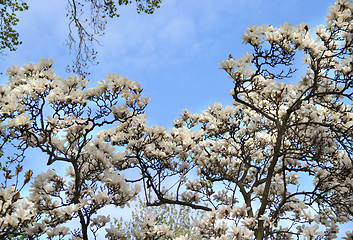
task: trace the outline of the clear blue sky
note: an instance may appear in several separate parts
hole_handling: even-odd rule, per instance
[[[149,96],[151,100],[147,110],[148,123],[170,127],[173,120],[186,108],[193,112],[200,112],[210,105],[216,102],[221,102],[225,105],[231,104],[232,100],[228,93],[232,87],[232,83],[225,72],[218,69],[220,61],[227,59],[230,52],[236,59],[251,49],[243,44],[240,37],[250,24],[271,24],[275,26],[289,21],[293,24],[308,23],[311,28],[325,23],[326,9],[335,2],[331,0],[175,0],[164,0],[161,6],[153,15],[137,14],[134,6],[119,9],[121,16],[109,22],[107,27],[106,36],[101,39],[102,46],[97,48],[99,65],[88,68],[91,73],[89,77],[91,82],[96,82],[104,78],[107,73],[118,73],[139,82],[145,90],[145,96]],[[55,73],[62,77],[69,76],[65,71],[66,65],[70,64],[72,59],[67,48],[64,44],[67,33],[66,4],[65,0],[55,1],[34,0],[29,3],[30,9],[20,15],[20,21],[17,28],[23,43],[16,52],[11,52],[0,58],[0,72],[4,72],[11,64],[22,65],[31,62],[38,62],[41,57],[49,58],[53,56]],[[7,79],[2,74],[0,84],[6,83]],[[346,224],[345,231],[353,227]]]

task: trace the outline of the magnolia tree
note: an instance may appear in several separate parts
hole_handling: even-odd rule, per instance
[[[139,191],[133,184],[141,183],[149,206],[176,204],[209,212],[195,221],[198,236],[204,239],[332,239],[338,236],[339,225],[353,220],[353,112],[350,103],[353,99],[353,2],[346,0],[339,0],[330,8],[326,24],[312,29],[304,23],[296,26],[287,23],[277,28],[267,25],[250,27],[241,38],[253,47],[253,53],[236,60],[231,57],[220,64],[235,84],[230,94],[234,100],[233,106],[213,105],[200,114],[191,114],[186,109],[174,123],[174,128],[169,130],[156,126],[147,126],[143,113],[148,99],[140,97],[142,90],[138,84],[118,75],[109,74],[97,87],[87,88],[87,81],[78,77],[60,78],[53,73],[50,60],[43,60],[39,63],[8,69],[10,80],[1,90],[0,108],[2,129],[18,142],[18,149],[24,151],[29,148],[37,148],[48,155],[47,164],[60,164],[67,166],[65,179],[55,169],[39,174],[31,184],[29,197],[22,199],[17,185],[0,188],[0,232],[2,238],[19,235],[32,239],[44,234],[50,239],[71,235],[71,239],[87,239],[91,236],[96,239],[100,228],[106,228],[106,239],[126,239],[123,230],[106,216],[99,216],[97,211],[108,205],[125,206]],[[137,239],[193,239],[189,236],[174,234],[167,225],[158,225],[157,217],[148,215],[142,222]],[[291,67],[297,53],[302,53],[306,74],[290,83],[286,79],[299,76]],[[73,219],[79,219],[80,228],[69,231],[65,223]],[[127,179],[121,173],[130,168],[135,178]],[[24,184],[29,182],[33,172],[27,171],[24,178]],[[347,231],[347,239],[352,239],[353,233]]]
[[[143,112],[148,99],[141,97],[142,90],[139,84],[116,74],[108,74],[105,80],[100,82],[96,87],[88,88],[86,80],[73,76],[63,79],[54,74],[51,60],[42,59],[39,64],[30,64],[22,67],[14,66],[8,69],[9,80],[6,86],[2,86],[0,90],[0,99],[2,127],[17,143],[17,148],[23,153],[29,148],[37,148],[48,156],[47,165],[60,161],[63,166],[67,166],[65,176],[61,176],[55,169],[51,169],[36,176],[30,187],[30,195],[25,199],[20,198],[20,184],[13,185],[0,188],[0,235],[2,239],[18,235],[33,239],[46,234],[49,240],[55,237],[60,239],[69,234],[75,239],[89,239],[89,231],[96,239],[98,230],[104,227],[110,217],[97,215],[98,210],[109,204],[122,207],[135,197],[139,190],[137,186],[129,186],[120,171],[130,167],[133,161],[125,157],[124,153],[115,151],[112,146],[104,142],[101,138],[92,136],[102,127],[112,124],[117,125],[121,131],[121,139],[127,139],[129,125],[137,119],[143,118]],[[72,219],[78,219],[80,228],[71,231],[63,224]],[[32,174],[32,170],[25,173],[24,184],[28,183]]]
[[[345,0],[338,0],[329,10],[326,25],[320,25],[312,29],[306,24],[292,26],[289,22],[276,28],[270,25],[250,26],[242,37],[245,43],[252,46],[254,52],[237,59],[230,58],[220,63],[235,85],[230,93],[234,100],[234,105],[224,107],[220,104],[214,104],[200,114],[192,114],[185,110],[179,119],[174,122],[174,128],[168,131],[160,127],[147,127],[137,122],[129,131],[138,135],[129,141],[127,148],[130,155],[134,154],[144,180],[144,187],[148,200],[148,205],[177,204],[205,210],[210,213],[195,223],[204,239],[332,239],[337,237],[339,225],[353,220],[353,112],[350,104],[353,99],[353,2]],[[302,77],[290,83],[286,79],[299,76],[292,67],[296,54],[301,52],[306,72]],[[117,128],[116,133],[112,130],[106,131],[102,137],[113,144],[120,144],[116,137],[121,131]],[[347,231],[347,237],[352,240],[352,233]],[[168,239],[168,229],[162,239]],[[156,229],[154,233],[160,233],[162,229]],[[176,193],[171,198],[170,192]],[[189,239],[185,236],[178,239]]]

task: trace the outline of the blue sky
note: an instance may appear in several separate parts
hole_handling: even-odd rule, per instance
[[[123,7],[119,9],[121,17],[111,20],[108,24],[105,37],[100,39],[102,46],[97,48],[99,65],[88,68],[91,74],[88,78],[94,83],[104,78],[107,73],[118,73],[131,79],[140,82],[145,91],[144,95],[150,97],[150,103],[147,109],[147,115],[148,123],[170,127],[173,120],[186,108],[192,112],[200,112],[210,105],[216,102],[221,102],[225,105],[231,104],[232,100],[228,93],[232,87],[232,82],[224,71],[218,69],[220,61],[227,59],[230,52],[236,59],[252,49],[244,45],[240,37],[245,31],[249,24],[271,24],[275,26],[289,21],[293,24],[308,23],[311,28],[325,23],[326,9],[335,2],[331,0],[216,0],[165,0],[153,15],[137,14],[134,7]],[[31,62],[38,62],[41,57],[54,59],[54,68],[57,75],[64,77],[70,75],[65,71],[66,65],[71,64],[72,59],[67,48],[64,44],[68,32],[65,6],[66,1],[54,1],[34,0],[29,3],[30,10],[20,15],[20,21],[17,28],[23,44],[19,46],[18,50],[0,58],[0,72],[4,72],[11,64],[22,65]],[[1,85],[7,81],[7,76],[0,75]]]

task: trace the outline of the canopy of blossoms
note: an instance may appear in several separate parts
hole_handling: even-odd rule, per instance
[[[234,84],[230,94],[234,100],[232,107],[215,103],[201,113],[192,114],[186,109],[174,123],[174,127],[168,130],[163,127],[146,125],[144,112],[148,99],[141,96],[142,90],[139,84],[117,74],[109,74],[96,87],[87,88],[87,80],[74,76],[63,79],[54,74],[51,60],[43,59],[37,64],[29,64],[22,67],[14,66],[8,69],[9,82],[0,88],[0,109],[1,131],[16,144],[19,153],[14,160],[21,162],[27,148],[36,148],[47,155],[46,164],[62,162],[67,168],[64,177],[52,169],[38,175],[31,181],[32,171],[26,171],[23,184],[30,184],[30,195],[25,197],[20,196],[21,184],[7,185],[0,189],[0,237],[21,236],[32,240],[44,235],[51,239],[81,239],[98,238],[98,229],[105,229],[107,239],[125,239],[123,233],[108,216],[96,214],[107,205],[123,207],[131,202],[140,191],[140,185],[149,205],[177,204],[209,212],[195,222],[200,239],[228,240],[239,239],[332,239],[337,237],[340,225],[353,220],[353,113],[351,105],[353,94],[353,2],[346,0],[338,0],[330,7],[326,24],[312,28],[304,23],[294,26],[288,23],[275,27],[270,25],[250,26],[242,37],[245,43],[252,46],[253,52],[237,60],[231,57],[219,63]],[[186,236],[175,236],[168,225],[154,225],[154,215],[141,220],[141,230],[136,233],[136,239],[190,239]],[[298,76],[292,66],[297,53],[302,53],[306,74],[290,83],[287,78]],[[69,230],[67,223],[74,219],[78,220],[80,228]],[[128,168],[135,172],[134,178],[128,178],[123,174]],[[347,239],[351,238],[353,233],[347,231]]]

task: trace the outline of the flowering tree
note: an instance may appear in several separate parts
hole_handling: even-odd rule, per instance
[[[187,235],[193,240],[201,239],[193,224],[194,220],[202,216],[202,211],[195,211],[188,207],[175,205],[166,204],[161,206],[147,206],[143,199],[139,197],[138,202],[133,211],[131,212],[132,216],[131,220],[127,221],[125,218],[115,219],[115,226],[122,230],[126,239],[140,239],[150,235],[157,236],[163,233],[161,230],[165,229],[164,231],[168,229],[172,237],[173,236]]]
[[[148,205],[175,204],[185,205],[211,212],[197,222],[201,235],[206,239],[329,239],[337,237],[339,225],[353,220],[353,131],[353,112],[351,108],[353,79],[353,2],[346,0],[338,0],[330,7],[326,25],[320,25],[313,29],[306,24],[293,26],[287,23],[277,28],[270,25],[250,26],[242,37],[245,43],[252,46],[254,52],[237,59],[230,58],[220,63],[235,85],[230,94],[234,100],[234,105],[224,107],[220,104],[214,104],[200,114],[191,114],[186,109],[179,119],[174,122],[174,128],[168,131],[160,127],[147,127],[137,124],[129,131],[140,132],[139,138],[134,138],[128,148],[138,161],[138,166],[144,179],[144,188],[149,199]],[[297,52],[302,52],[306,73],[290,84],[286,79],[298,76],[292,66]],[[113,139],[114,133],[110,132],[105,139],[114,143]],[[172,190],[174,197],[169,197]]]
[[[118,75],[110,74],[96,87],[87,90],[87,81],[78,77],[60,78],[53,73],[50,60],[43,60],[39,63],[9,69],[10,82],[0,89],[0,118],[3,130],[19,142],[18,148],[24,151],[31,147],[37,148],[48,155],[47,164],[60,163],[67,166],[65,178],[53,169],[34,177],[29,198],[21,199],[16,185],[0,189],[1,212],[0,225],[2,237],[20,235],[32,239],[45,233],[50,239],[71,234],[73,239],[89,239],[89,231],[95,239],[99,230],[109,222],[109,217],[97,215],[98,210],[109,204],[124,207],[139,191],[127,182],[142,183],[148,206],[167,204],[177,204],[209,212],[195,222],[200,236],[205,239],[224,240],[235,239],[332,239],[337,237],[339,225],[353,220],[353,123],[353,111],[350,105],[353,97],[353,2],[346,0],[339,0],[330,8],[326,24],[312,29],[304,23],[296,26],[287,23],[277,28],[268,25],[251,26],[241,38],[253,47],[253,52],[238,59],[229,58],[220,64],[235,84],[231,92],[235,105],[224,107],[217,102],[200,114],[191,114],[186,109],[174,123],[174,128],[168,131],[163,127],[147,126],[143,113],[147,100],[140,96],[142,90],[138,84]],[[176,236],[167,225],[156,225],[151,215],[142,226],[139,239],[191,239],[187,236]],[[301,78],[291,83],[285,79],[299,76],[291,67],[297,52],[302,52],[306,72]],[[106,233],[106,239],[123,239],[127,237],[112,222]],[[70,232],[63,224],[77,217],[81,228]],[[141,172],[127,181],[120,171],[134,168]],[[30,170],[25,176],[24,185],[31,178]],[[124,152],[115,151],[113,146],[124,148]],[[353,233],[347,232],[347,239],[351,238]]]
[[[1,99],[0,103],[1,109],[2,131],[8,131],[10,136],[18,141],[17,148],[23,153],[18,156],[23,156],[25,151],[29,148],[37,148],[48,156],[47,164],[51,166],[55,162],[61,162],[62,166],[66,166],[65,177],[60,175],[55,169],[51,169],[36,176],[30,188],[30,196],[25,199],[20,199],[20,192],[16,185],[0,187],[0,235],[2,239],[20,235],[33,239],[45,233],[50,240],[56,237],[60,239],[69,234],[75,239],[89,239],[89,231],[96,239],[98,230],[103,227],[109,221],[109,217],[97,215],[98,210],[109,204],[122,207],[135,197],[139,190],[137,186],[129,186],[124,177],[120,172],[130,166],[131,162],[123,153],[115,151],[112,146],[93,135],[102,127],[112,124],[117,125],[121,131],[121,139],[127,138],[125,131],[131,123],[143,117],[143,111],[147,103],[147,98],[140,97],[142,90],[139,84],[116,74],[108,74],[105,81],[101,81],[96,87],[87,88],[88,81],[75,76],[63,79],[55,75],[52,68],[52,60],[43,59],[37,64],[29,64],[22,67],[14,66],[8,69],[9,81],[6,86],[2,86],[0,90]],[[79,221],[80,228],[71,231],[63,224],[76,217]],[[32,170],[25,173],[24,184],[28,183],[32,174]]]

